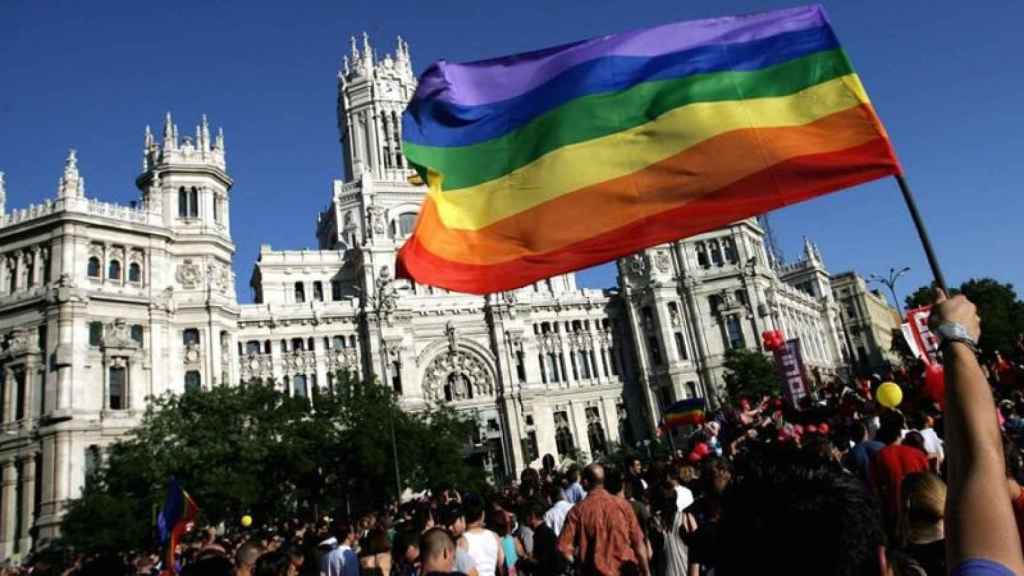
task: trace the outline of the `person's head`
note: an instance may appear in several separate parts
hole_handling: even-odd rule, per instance
[[[622,495],[624,490],[624,482],[622,473],[616,467],[609,467],[605,469],[605,475],[604,484],[605,488],[610,494],[617,495]]]
[[[446,530],[439,528],[433,528],[422,534],[419,545],[422,565],[420,572],[426,574],[434,572],[449,573],[453,571],[455,560],[455,542]]]
[[[393,557],[397,565],[413,565],[420,559],[419,538],[420,534],[411,530],[397,532],[392,550]]]
[[[566,470],[565,474],[565,478],[567,485],[574,484],[580,480],[580,471],[577,465],[573,464]]]
[[[555,483],[553,483],[548,485],[545,489],[545,493],[552,506],[559,501],[564,499],[564,496],[560,487]]]
[[[333,534],[340,545],[351,545],[356,539],[356,535],[351,526],[348,522],[336,522],[333,529]]]
[[[736,478],[722,498],[722,512],[719,533],[723,542],[743,543],[745,553],[721,555],[716,572],[718,576],[754,575],[764,571],[766,559],[778,558],[781,551],[793,551],[786,559],[786,573],[795,575],[812,574],[826,576],[881,576],[885,567],[883,549],[885,539],[878,504],[858,478],[820,464],[804,453],[788,446],[762,445],[751,449],[743,460],[738,462]]]
[[[449,531],[457,539],[465,530],[466,524],[461,505],[453,501],[439,511],[439,523]]]
[[[279,551],[264,553],[258,558],[254,575],[257,576],[292,576],[296,573],[292,566],[290,558],[285,552]]]
[[[594,463],[587,466],[584,470],[582,479],[584,485],[587,490],[603,487],[605,479],[604,467],[600,464]]]
[[[726,459],[718,457],[712,457],[704,461],[704,469],[701,476],[707,483],[707,489],[712,493],[720,495],[724,493],[729,484],[732,479],[732,470],[730,464]]]
[[[542,461],[542,465],[543,469],[549,472],[554,469],[555,465],[555,459],[552,454],[548,453],[543,456]]]
[[[235,554],[236,573],[240,576],[249,576],[253,574],[255,569],[256,563],[263,550],[262,545],[253,539],[242,544],[237,550]]]
[[[923,453],[927,454],[927,451],[925,447],[925,441],[923,436],[920,432],[914,431],[910,431],[903,437],[902,444],[919,450]]]
[[[627,458],[626,465],[629,474],[635,477],[637,477],[641,475],[643,471],[642,463],[640,459],[635,457]]]
[[[532,499],[523,504],[520,512],[520,516],[525,524],[531,528],[535,528],[544,522],[544,515],[546,511],[546,506],[544,502],[538,499]]]
[[[512,524],[510,516],[505,510],[496,510],[491,513],[490,518],[490,528],[501,537],[509,535],[512,530]]]
[[[941,538],[944,532],[943,528],[947,489],[946,485],[941,478],[930,472],[908,474],[901,483],[901,493],[903,500],[901,526],[901,539],[904,544],[926,543]]]
[[[876,439],[884,444],[889,445],[893,444],[899,441],[902,435],[902,431],[905,427],[905,421],[902,415],[895,411],[889,410],[884,413],[880,419],[880,427],[876,435]]]
[[[428,505],[420,505],[416,507],[413,517],[413,525],[418,532],[423,532],[434,527],[435,523],[433,518],[432,511]]]
[[[484,523],[485,505],[482,499],[476,495],[467,495],[463,501],[463,510],[467,526]]]

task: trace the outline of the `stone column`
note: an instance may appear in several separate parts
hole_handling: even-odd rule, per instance
[[[553,411],[550,405],[540,399],[536,399],[532,405],[536,436],[537,440],[538,453],[541,457],[546,454],[552,454],[557,460],[558,456],[553,416]]]
[[[580,450],[586,453],[589,458],[593,458],[592,449],[590,445],[584,403],[573,400],[570,404],[569,416],[572,429],[576,442],[576,447]]]
[[[8,365],[3,368],[4,371],[3,384],[4,389],[3,394],[3,424],[8,424],[14,421],[14,411],[16,404],[15,398],[17,387],[14,377],[13,371]]]
[[[606,436],[609,443],[618,443],[621,441],[619,433],[618,410],[618,404],[615,397],[606,396],[601,399],[602,404],[601,408]]]
[[[57,454],[57,434],[48,434],[42,441],[41,463],[42,483],[42,491],[38,521],[40,530],[39,535],[41,539],[55,536],[58,529],[58,515],[55,480],[56,468],[54,464]]]
[[[15,522],[16,516],[15,505],[17,478],[17,466],[12,458],[3,462],[2,483],[2,491],[0,491],[0,517],[2,521],[0,525],[0,557],[9,558],[13,551],[13,540],[15,532]]]
[[[31,549],[32,539],[30,533],[35,517],[35,487],[36,461],[37,455],[25,457],[21,462],[21,483],[22,511],[21,538],[19,548],[20,553],[23,557]]]

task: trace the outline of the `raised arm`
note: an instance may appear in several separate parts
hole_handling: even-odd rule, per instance
[[[1024,561],[1017,529],[1010,501],[1006,496],[1006,479],[1001,437],[996,414],[996,407],[989,386],[971,346],[953,337],[943,342],[946,393],[945,422],[949,491],[946,518],[947,555],[951,568],[971,559],[984,559],[1001,564],[1018,574],[1024,575]],[[941,293],[932,313],[931,326],[940,333],[952,333],[958,324],[975,343],[980,335],[980,321],[974,305],[962,295],[948,299]]]

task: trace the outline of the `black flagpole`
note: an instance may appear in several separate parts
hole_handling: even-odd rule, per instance
[[[926,229],[918,210],[912,193],[906,181],[905,176],[898,173],[895,177],[898,183],[925,252],[927,259],[935,280],[936,285],[948,294],[947,286],[942,272],[934,252]]]

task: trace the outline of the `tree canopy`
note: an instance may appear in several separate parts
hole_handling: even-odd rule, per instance
[[[758,399],[765,395],[771,395],[779,393],[781,389],[778,375],[773,362],[761,352],[744,349],[733,349],[726,352],[724,364],[725,372],[724,377],[728,394],[734,400],[744,397]]]
[[[346,374],[339,374],[335,393],[322,393],[311,399],[290,397],[268,385],[221,387],[152,399],[138,429],[109,448],[105,464],[87,480],[82,497],[72,502],[61,527],[67,544],[82,550],[128,550],[151,543],[153,521],[163,502],[168,479],[174,476],[196,501],[205,522],[235,524],[243,514],[252,515],[260,525],[298,516],[353,511],[393,501],[396,489],[390,426],[394,429],[403,489],[421,490],[447,483],[479,489],[485,481],[482,470],[465,464],[463,451],[475,425],[446,406],[430,407],[415,413],[401,411],[391,390],[374,382],[355,382]]]
[[[982,335],[979,344],[980,348],[987,352],[1001,351],[1006,352],[1013,350],[1018,338],[1024,331],[1024,303],[1019,298],[1012,284],[999,282],[991,278],[969,279],[959,287],[949,290],[953,294],[962,293],[976,305],[982,321]],[[907,308],[913,308],[933,303],[934,298],[932,287],[921,287],[906,298]]]

